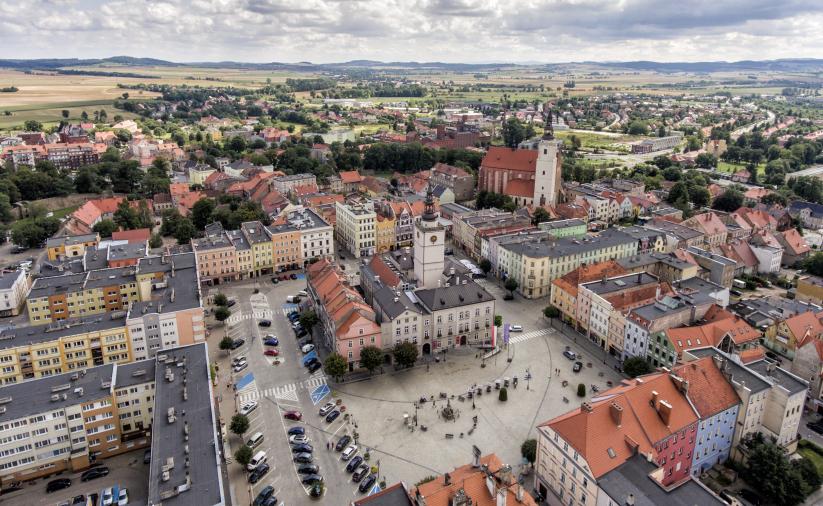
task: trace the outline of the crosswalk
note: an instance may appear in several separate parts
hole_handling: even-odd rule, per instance
[[[541,337],[547,335],[551,332],[551,329],[546,328],[524,333],[518,333],[510,334],[509,344],[514,344],[526,341],[537,337]]]
[[[307,380],[268,388],[261,391],[257,389],[256,384],[253,389],[245,388],[243,392],[238,392],[238,398],[241,404],[249,401],[256,400],[264,397],[295,402],[299,401],[298,390],[305,390],[310,392],[323,385],[327,384],[325,375],[320,371]]]
[[[282,307],[282,311],[284,315],[284,316],[288,316],[291,312],[298,311],[300,307],[296,304],[283,304]]]
[[[268,310],[257,310],[250,313],[242,313],[238,312],[232,315],[226,320],[229,325],[233,325],[243,320],[249,320],[272,319],[272,311],[267,309]]]

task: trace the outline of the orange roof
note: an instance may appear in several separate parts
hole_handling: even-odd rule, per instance
[[[749,189],[744,193],[744,197],[747,199],[759,200],[764,197],[775,192],[769,189],[758,187],[754,187]]]
[[[200,191],[191,191],[179,196],[177,202],[178,210],[184,215],[188,215],[188,213],[193,207],[196,202],[203,198],[207,197],[207,195]]]
[[[816,338],[820,337],[823,332],[823,325],[816,314],[811,311],[798,314],[785,320],[786,325],[798,342],[803,341],[808,335]]]
[[[723,255],[749,267],[753,267],[757,266],[759,262],[747,242],[739,240],[732,241],[734,242],[721,245],[720,246]]]
[[[137,229],[121,231],[117,231],[112,233],[111,239],[115,241],[120,240],[125,240],[131,243],[136,242],[149,241],[151,234],[151,230],[148,228],[140,228],[142,229]]]
[[[534,173],[538,154],[536,150],[517,149],[512,149],[507,147],[491,146],[481,162],[481,167],[492,169],[507,169]]]
[[[819,359],[823,361],[823,340],[813,336],[809,335],[797,344],[797,348],[799,349],[804,347],[808,345],[813,345]]]
[[[766,357],[765,350],[762,346],[758,345],[755,347],[743,350],[739,352],[739,356],[742,363],[746,364],[760,360],[764,359]]]
[[[555,279],[552,283],[573,297],[577,297],[578,287],[580,284],[598,280],[604,278],[609,278],[621,275],[627,273],[626,269],[613,260],[606,261],[587,265],[583,265],[559,278]]]
[[[374,273],[379,276],[382,283],[391,287],[396,287],[401,283],[401,279],[399,277],[382,259],[378,254],[372,258],[369,266]]]
[[[804,254],[810,251],[810,247],[800,233],[794,228],[790,228],[782,233],[782,243],[795,255],[799,255]]]
[[[608,302],[612,304],[613,309],[619,311],[623,311],[641,306],[655,301],[658,296],[658,288],[660,296],[674,295],[668,283],[661,283],[647,286],[629,292],[621,291],[605,297]]]
[[[690,383],[686,395],[702,418],[707,418],[740,403],[740,399],[734,389],[717,367],[712,357],[705,357],[673,368],[673,372]]]
[[[359,183],[362,179],[358,171],[343,171],[338,173],[339,177],[340,177],[343,184]]]
[[[454,495],[462,489],[471,500],[472,506],[497,506],[496,496],[490,493],[486,483],[487,476],[482,467],[476,467],[469,464],[456,468],[449,473],[449,485],[446,484],[445,475],[441,475],[431,481],[420,485],[412,492],[412,496],[418,494],[424,498],[426,506],[451,506]],[[527,506],[537,506],[527,491],[523,490],[523,500],[517,503],[516,492],[519,486],[513,474],[506,483],[498,473],[495,487],[507,487],[507,495],[505,504],[521,504]],[[492,473],[497,473],[504,465],[495,454],[480,457],[480,464],[488,469]]]
[[[433,167],[433,171],[442,173],[450,175],[456,177],[468,177],[470,174],[463,169],[458,167],[442,163],[438,163]]]
[[[111,197],[107,198],[96,199],[87,201],[72,214],[72,218],[88,225],[92,224],[106,214],[113,214],[124,197]]]
[[[706,213],[698,214],[684,221],[683,224],[692,228],[696,228],[707,235],[714,235],[723,233],[727,233],[727,229],[725,225],[714,212],[708,212]]]
[[[507,195],[521,197],[525,197],[530,199],[534,197],[534,181],[526,179],[516,178],[508,181],[504,193]]]
[[[322,195],[314,195],[306,197],[304,199],[305,204],[310,207],[314,206],[318,206],[326,204],[332,204],[336,202],[344,203],[344,196],[340,194],[326,194]]]
[[[673,347],[678,354],[685,350],[718,345],[723,338],[728,335],[734,343],[738,345],[758,340],[762,333],[755,329],[739,317],[733,316],[728,318],[718,319],[709,323],[699,326],[672,328],[665,331]]]
[[[746,207],[742,207],[734,212],[731,216],[738,216],[751,226],[751,228],[758,229],[768,228],[769,229],[775,229],[777,225],[777,220],[768,213],[767,212]]]
[[[169,187],[169,191],[173,199],[175,200],[181,196],[189,192],[190,187],[188,183],[172,183]]]

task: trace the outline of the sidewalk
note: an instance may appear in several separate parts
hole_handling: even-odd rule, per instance
[[[558,319],[550,319],[550,326],[573,343],[570,345],[577,348],[576,352],[585,352],[584,359],[593,361],[598,360],[618,371],[622,364],[618,357],[611,355],[589,339],[583,334],[577,331],[572,327]]]

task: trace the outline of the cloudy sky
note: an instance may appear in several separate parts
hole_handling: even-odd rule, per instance
[[[332,62],[356,59],[468,62],[548,62],[625,60],[690,61],[823,57],[823,0],[319,0],[0,0],[0,58],[143,56],[179,61]]]

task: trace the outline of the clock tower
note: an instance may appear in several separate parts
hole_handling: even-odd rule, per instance
[[[435,210],[431,184],[428,185],[426,196],[424,213],[415,221],[414,242],[414,272],[417,280],[418,288],[437,288],[437,281],[441,278],[444,268],[445,238],[445,228],[438,222],[438,215]]]

